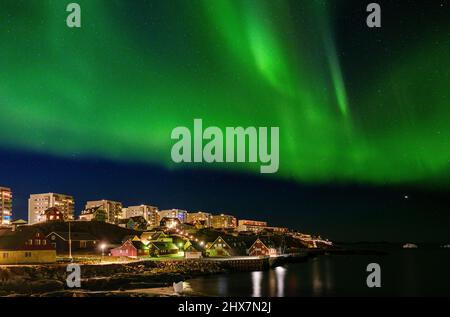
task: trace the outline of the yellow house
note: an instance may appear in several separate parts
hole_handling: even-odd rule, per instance
[[[0,265],[29,264],[52,263],[56,263],[56,251],[54,247],[45,237],[42,233],[23,227],[22,230],[15,231],[5,230],[0,230]]]

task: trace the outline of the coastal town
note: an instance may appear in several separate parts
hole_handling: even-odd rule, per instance
[[[13,192],[11,188],[0,186],[0,296],[173,296],[176,283],[200,276],[230,272],[252,271],[262,271],[292,262],[301,262],[335,248],[332,242],[319,236],[302,233],[286,227],[271,226],[265,221],[259,220],[239,219],[229,214],[217,214],[201,211],[190,212],[180,209],[161,210],[155,206],[144,204],[124,207],[122,202],[104,199],[86,202],[80,214],[75,216],[75,198],[70,195],[54,193],[30,194],[28,201],[28,219],[15,219],[13,211]],[[73,265],[80,267],[82,272],[82,288],[74,289],[67,286],[68,270]]]
[[[20,219],[13,219],[12,190],[7,187],[0,187],[0,264],[47,264],[61,261],[94,262],[121,262],[139,259],[156,259],[160,260],[247,257],[274,257],[299,253],[303,250],[331,246],[331,242],[320,237],[298,232],[289,228],[270,226],[266,221],[241,219],[229,214],[214,214],[202,211],[190,212],[180,209],[159,210],[155,205],[140,205],[124,207],[121,202],[109,200],[87,201],[80,215],[76,218],[74,214],[75,198],[70,195],[53,193],[31,194],[28,201],[28,220]]]

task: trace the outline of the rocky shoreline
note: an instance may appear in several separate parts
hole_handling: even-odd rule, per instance
[[[136,289],[166,289],[160,296],[170,296],[170,292],[167,292],[167,288],[171,288],[173,282],[183,281],[198,276],[227,272],[220,264],[208,261],[192,260],[183,260],[181,261],[142,261],[129,263],[96,265],[81,265],[81,289],[71,289],[66,286],[66,280],[67,276],[66,265],[58,264],[53,265],[17,266],[11,266],[0,268],[0,296],[71,296],[75,297],[82,296],[116,296],[126,292],[128,297],[133,294],[128,291]]]

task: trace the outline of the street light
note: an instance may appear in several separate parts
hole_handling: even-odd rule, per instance
[[[102,255],[101,260],[103,263],[104,251],[106,247],[106,246],[103,242],[100,246],[100,247],[102,251]]]
[[[72,252],[72,248],[71,231],[71,221],[72,220],[68,219],[69,237],[68,243],[69,247],[69,258],[71,262],[73,261]]]

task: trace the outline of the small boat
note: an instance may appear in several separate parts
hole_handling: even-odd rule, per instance
[[[450,244],[445,244],[447,245],[442,245],[441,248],[450,248]]]
[[[415,244],[411,243],[407,243],[403,245],[403,248],[406,249],[414,248],[418,248],[419,247]]]

